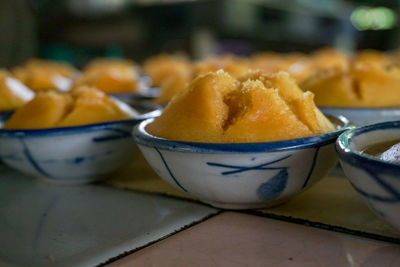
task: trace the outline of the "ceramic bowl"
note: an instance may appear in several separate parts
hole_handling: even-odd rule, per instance
[[[28,130],[0,129],[0,157],[4,163],[17,170],[30,175],[43,178],[54,183],[65,184],[81,184],[100,180],[134,157],[138,151],[131,139],[131,133],[133,126],[146,119],[159,115],[161,111],[153,105],[143,103],[143,107],[137,107],[138,111],[145,112],[132,119],[100,123],[81,126]],[[7,119],[3,117],[0,121],[0,126]]]
[[[173,141],[153,136],[146,131],[146,127],[153,119],[145,120],[134,129],[133,137],[147,161],[160,177],[173,186],[195,197],[204,202],[220,208],[235,209],[243,209],[258,208],[276,205],[303,191],[311,186],[331,170],[337,164],[337,157],[334,148],[335,140],[346,127],[348,122],[343,116],[338,120],[342,127],[336,131],[321,135],[298,139],[285,141],[258,143],[205,143]]]
[[[342,134],[337,141],[336,148],[339,156],[340,162],[345,174],[351,182],[354,188],[361,196],[373,211],[395,227],[400,231],[400,165],[383,161],[376,157],[361,152],[366,148],[378,143],[400,139],[400,121],[395,122],[388,122],[370,125],[350,130]]]
[[[133,93],[119,93],[109,94],[113,97],[128,104],[132,104],[138,101],[144,100],[148,100],[156,98],[159,95],[160,89],[155,87],[154,88],[150,88],[145,91],[141,92]]]
[[[373,108],[362,108],[340,107],[319,107],[324,113],[329,114],[336,116],[342,115],[343,116],[350,120],[351,123],[357,126],[362,126],[377,123],[389,121],[393,121],[400,120],[400,107]]]

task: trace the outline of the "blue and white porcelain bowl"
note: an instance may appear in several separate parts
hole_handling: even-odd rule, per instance
[[[127,93],[117,93],[109,94],[113,97],[128,104],[134,105],[137,102],[143,100],[150,100],[155,98],[159,95],[160,91],[160,88],[156,87],[152,88],[150,88],[145,91],[141,92]]]
[[[363,108],[341,107],[319,107],[321,111],[327,114],[330,114],[334,116],[339,116],[341,115],[349,119],[351,123],[357,126],[362,126],[377,123],[391,121],[395,121],[400,120],[400,107],[371,108]]]
[[[160,109],[154,109],[131,119],[100,123],[81,126],[28,130],[0,129],[0,157],[4,163],[17,170],[30,175],[43,178],[54,183],[65,184],[83,184],[103,179],[109,174],[134,157],[138,151],[134,142],[132,142],[131,135],[132,128],[141,121],[160,115]],[[7,118],[2,117],[0,121],[0,127]]]
[[[362,152],[369,146],[380,143],[400,139],[400,121],[395,122],[388,122],[370,125],[350,130],[344,133],[338,138],[336,146],[342,168],[345,174],[351,182],[354,188],[361,196],[372,210],[400,231],[400,165],[387,162],[375,157]]]
[[[337,158],[334,148],[335,140],[348,124],[346,118],[340,117],[342,128],[326,134],[305,138],[285,141],[258,143],[202,143],[174,141],[153,136],[146,131],[146,127],[153,119],[145,120],[134,129],[133,137],[148,162],[161,178],[173,186],[195,197],[204,202],[220,208],[235,209],[245,209],[258,208],[276,205],[305,190],[319,180],[337,164]]]

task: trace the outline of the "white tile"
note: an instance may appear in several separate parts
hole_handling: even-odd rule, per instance
[[[55,186],[31,177],[24,176],[0,165],[0,266],[90,266],[97,265],[121,254],[162,238],[182,228],[217,212],[217,210],[199,204],[158,196],[111,188],[101,185],[73,186]]]

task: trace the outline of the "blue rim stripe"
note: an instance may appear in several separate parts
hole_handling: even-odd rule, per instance
[[[145,127],[153,121],[153,117],[142,122],[134,128],[133,135],[133,139],[137,144],[149,147],[156,147],[160,149],[165,150],[184,152],[208,152],[229,153],[236,152],[243,153],[283,151],[284,150],[294,150],[315,147],[316,145],[323,146],[334,143],[339,135],[346,130],[352,127],[346,124],[341,129],[324,134],[304,138],[281,141],[271,142],[247,143],[211,143],[193,142],[175,141],[153,136],[146,132]]]
[[[396,110],[400,110],[400,106],[396,107],[340,107],[322,106],[318,106],[319,109],[321,109],[321,111],[340,110],[353,111],[353,110],[358,111],[374,111],[379,110],[377,111]]]
[[[152,118],[159,115],[161,111],[159,110],[154,110],[154,111],[147,113],[142,114],[132,119],[128,119],[115,121],[111,121],[93,124],[77,126],[65,127],[52,128],[40,129],[4,129],[0,128],[0,137],[30,137],[48,135],[58,135],[75,133],[79,133],[83,131],[96,131],[104,129],[108,129],[111,127],[127,125],[128,126],[133,126],[148,118]]]

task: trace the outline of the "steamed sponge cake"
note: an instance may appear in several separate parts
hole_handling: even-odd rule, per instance
[[[191,75],[192,71],[192,66],[191,62],[184,57],[175,55],[161,54],[150,57],[143,64],[143,69],[146,74],[151,78],[153,86],[162,86],[162,83],[169,77],[174,76],[178,73],[187,73],[184,75]]]
[[[360,98],[365,106],[379,107],[392,106],[400,106],[400,69],[396,66],[387,66],[375,64],[376,65],[362,66],[358,66],[353,69],[351,75],[357,83]]]
[[[309,92],[303,93],[287,73],[280,73],[268,75],[260,72],[253,72],[244,77],[235,80],[228,74],[222,71],[201,76],[195,79],[183,92],[178,95],[168,104],[163,113],[147,126],[147,130],[153,135],[171,140],[222,143],[253,142],[261,142],[283,140],[305,137],[328,132],[334,130],[332,123],[318,110],[313,101],[313,94]]]
[[[210,73],[195,79],[185,90],[174,97],[165,108],[162,116],[158,117],[153,123],[147,126],[147,130],[156,136],[168,139],[184,141],[197,141],[220,142],[223,130],[222,126],[228,115],[228,108],[223,102],[224,95],[235,87],[235,83],[232,77],[222,71],[215,73]]]
[[[227,142],[260,142],[281,140],[297,138],[313,135],[313,133],[300,121],[296,117],[284,100],[280,97],[277,89],[265,88],[260,81],[252,81],[250,80],[245,82],[240,90],[230,93],[227,97],[227,103],[231,106],[235,106],[234,102],[239,103],[246,99],[244,106],[237,105],[244,110],[241,112],[236,112],[237,116],[233,119],[224,134]]]
[[[175,73],[172,74],[164,79],[160,84],[160,95],[156,98],[154,100],[155,103],[166,103],[175,95],[181,91],[183,91],[191,80],[192,80],[192,72],[187,70],[188,69],[176,69]]]
[[[26,86],[35,91],[41,91],[52,90],[56,89],[64,91],[68,90],[70,86],[70,80],[76,75],[77,71],[73,66],[67,63],[59,62],[37,59],[31,59],[21,66],[19,66],[11,70],[13,76],[17,79],[24,83]]]
[[[250,70],[252,66],[250,64],[247,60],[239,57],[228,55],[217,57],[211,57],[205,60],[196,63],[194,67],[194,71],[196,76],[205,74],[209,72],[215,72],[221,69],[228,73],[233,77],[237,77],[245,73]]]
[[[77,87],[85,85],[88,86],[93,86],[102,91],[108,93],[125,93],[134,92],[141,89],[138,82],[139,76],[136,64],[130,60],[116,59],[96,59],[91,62],[84,68],[82,76],[75,82],[74,86]]]
[[[17,108],[22,106],[34,97],[34,92],[32,91],[19,81],[11,77],[7,71],[0,69],[0,111],[4,111],[13,110]]]
[[[266,88],[279,88],[277,91],[280,96],[290,108],[290,109],[300,121],[304,124],[315,134],[320,134],[332,130],[331,123],[320,111],[316,106],[314,102],[314,95],[310,92],[303,92],[297,85],[294,79],[293,80],[287,72],[280,72],[273,74],[269,74],[259,71],[252,71],[239,78],[239,81],[244,81],[248,79],[261,81]]]
[[[81,87],[74,91],[72,95],[75,101],[71,111],[56,125],[60,127],[78,125],[82,125],[107,121],[126,119],[130,117],[129,115],[121,110],[116,103],[102,92],[89,87]]]
[[[371,62],[363,64],[358,63],[352,64],[349,70],[332,69],[330,70],[322,70],[314,74],[301,84],[302,89],[310,91],[315,94],[315,101],[318,106],[361,107],[388,107],[400,105],[400,70],[397,66],[378,63],[376,60]]]
[[[312,92],[315,96],[315,103],[320,106],[339,106],[343,107],[362,106],[362,104],[357,87],[352,78],[347,71],[343,71],[339,69],[332,69],[330,70],[322,70],[316,73],[310,77],[300,85],[302,89]]]
[[[5,124],[3,128],[26,129],[31,129],[50,128],[55,127],[58,123],[72,107],[73,101],[69,95],[56,93],[52,91],[42,92],[37,94],[35,98],[17,110]]]
[[[3,128],[24,129],[35,129],[83,125],[108,121],[126,119],[135,115],[121,108],[119,104],[102,92],[94,88],[86,87],[81,87],[68,94],[59,93],[51,91],[38,93],[35,98],[17,110],[5,124]]]

